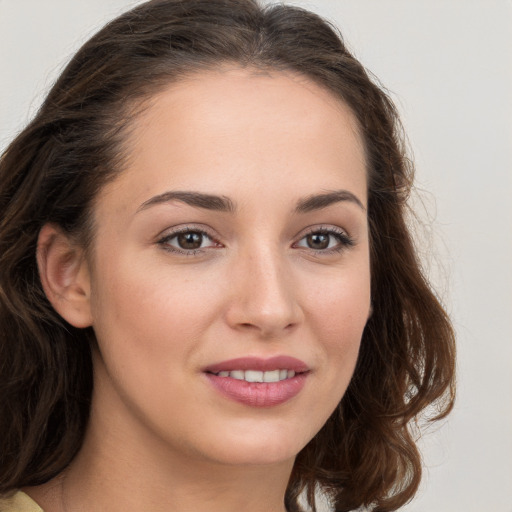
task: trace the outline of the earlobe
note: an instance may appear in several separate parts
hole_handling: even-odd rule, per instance
[[[39,234],[37,248],[37,260],[39,272],[43,289],[48,299],[55,309],[67,322],[76,327],[81,328],[89,327],[92,323],[90,300],[90,278],[87,263],[83,249],[70,239],[58,226],[51,224],[45,224]]]

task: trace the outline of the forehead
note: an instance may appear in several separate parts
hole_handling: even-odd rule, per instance
[[[349,188],[366,202],[366,176],[363,146],[355,117],[348,106],[330,92],[301,75],[279,71],[262,72],[253,69],[225,68],[215,71],[203,71],[171,85],[150,98],[143,112],[132,121],[127,139],[128,165],[110,188],[120,190],[124,183],[132,183],[132,202],[140,204],[149,196],[169,189],[194,190],[225,195],[240,193],[240,186],[245,183],[252,192],[275,193],[284,200],[284,185],[305,196],[312,188],[329,189]]]

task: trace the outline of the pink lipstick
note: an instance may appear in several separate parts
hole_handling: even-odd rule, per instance
[[[254,407],[270,407],[282,404],[296,396],[303,388],[310,370],[304,362],[290,356],[278,356],[267,359],[252,357],[239,358],[225,361],[211,365],[204,369],[205,375],[213,386],[224,396],[240,403]]]

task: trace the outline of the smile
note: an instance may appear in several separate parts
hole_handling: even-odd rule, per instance
[[[305,362],[290,356],[281,355],[269,358],[253,357],[243,357],[220,362],[204,368],[203,372],[213,389],[229,400],[251,407],[274,407],[285,403],[291,400],[301,392],[310,376],[311,369]]]
[[[292,378],[295,376],[296,372],[292,370],[282,369],[277,369],[270,371],[246,370],[221,371],[215,374],[220,377],[229,377],[238,380],[243,380],[247,382],[266,383],[270,383],[277,382]]]

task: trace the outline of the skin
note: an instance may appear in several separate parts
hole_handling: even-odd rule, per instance
[[[92,502],[96,511],[284,511],[283,498],[295,457],[324,424],[344,394],[354,370],[362,333],[370,311],[370,281],[364,152],[354,117],[346,105],[302,76],[281,72],[260,73],[250,69],[227,68],[214,72],[203,72],[158,93],[131,128],[127,146],[130,150],[127,168],[101,191],[94,206],[95,234],[92,250],[87,256],[54,226],[46,225],[40,234],[38,258],[44,289],[57,311],[76,327],[94,326],[99,348],[94,354],[94,391],[90,422],[82,449],[66,472],[47,484],[27,491],[48,512],[89,510]],[[310,370],[300,394],[280,406],[256,408],[223,397],[204,376],[204,366],[242,356],[268,357],[285,354],[303,360]],[[161,201],[161,194],[179,191],[196,192],[230,198],[231,211],[209,210],[180,200]],[[175,229],[207,232],[196,251],[180,249]],[[328,205],[297,212],[297,204],[312,196],[346,190]],[[321,232],[329,248],[314,249],[307,235]]]

